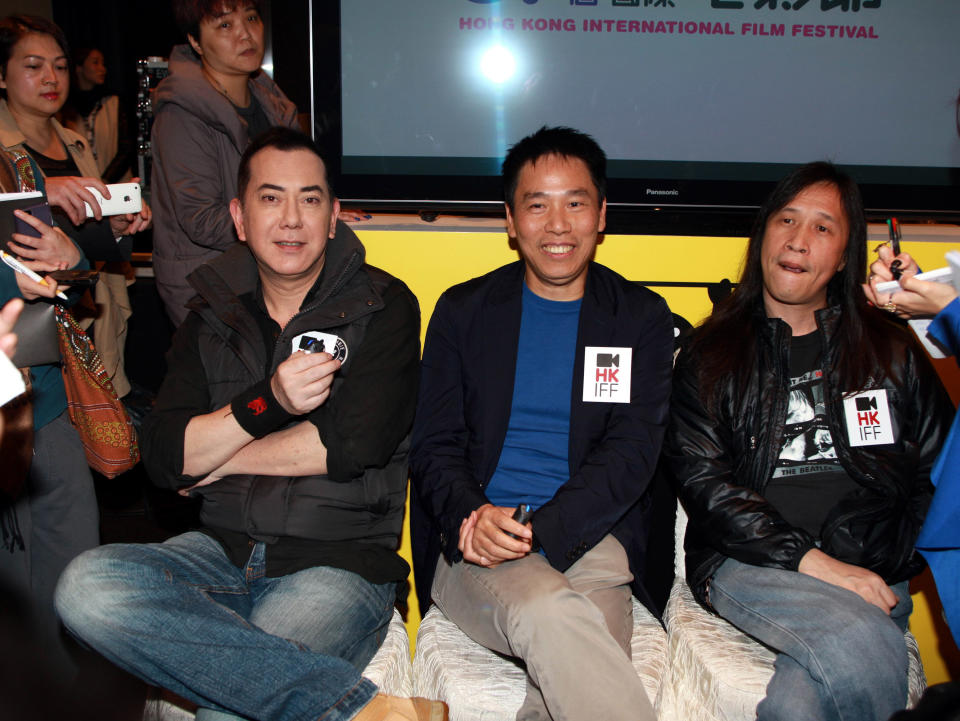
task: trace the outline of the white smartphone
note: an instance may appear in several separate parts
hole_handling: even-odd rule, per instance
[[[107,184],[111,196],[109,200],[105,199],[94,187],[87,187],[97,200],[103,216],[109,216],[132,213],[139,213],[142,208],[141,189],[138,183]],[[85,203],[86,214],[88,218],[95,216],[89,203]]]

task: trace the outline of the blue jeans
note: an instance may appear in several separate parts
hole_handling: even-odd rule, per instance
[[[889,616],[854,593],[799,572],[754,566],[727,559],[713,575],[709,588],[709,600],[720,616],[776,651],[775,672],[767,688],[767,697],[758,705],[758,721],[808,721],[834,719],[845,721],[874,721],[886,718],[906,705],[908,659],[904,636],[912,606],[906,582],[890,587],[900,600]]]
[[[233,566],[216,540],[194,531],[159,544],[116,544],[87,551],[69,564],[56,590],[56,608],[68,630],[118,666],[155,685],[163,686],[203,707],[248,718],[274,721],[315,720],[343,721],[351,718],[377,694],[376,686],[360,674],[384,638],[391,617],[396,584],[374,585],[352,572],[322,566],[275,578],[265,577],[265,544],[255,543],[246,567]]]

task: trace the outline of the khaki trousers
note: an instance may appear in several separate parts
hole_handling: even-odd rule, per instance
[[[609,534],[564,573],[554,570],[538,552],[490,569],[462,561],[451,566],[443,557],[439,561],[431,594],[441,611],[473,640],[499,653],[520,658],[525,662],[528,676],[527,695],[517,715],[518,721],[585,721],[592,718],[607,721],[654,721],[654,713],[641,681],[634,670],[630,658],[632,615],[629,562],[622,545]]]

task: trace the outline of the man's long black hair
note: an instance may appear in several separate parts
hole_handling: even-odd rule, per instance
[[[717,399],[714,395],[730,375],[736,378],[736,390],[744,391],[755,363],[758,326],[764,319],[761,250],[768,221],[802,191],[814,185],[827,184],[838,189],[849,230],[843,257],[845,265],[830,281],[827,287],[828,305],[839,307],[840,315],[832,367],[844,392],[859,390],[879,381],[878,368],[888,377],[892,376],[890,334],[903,332],[880,311],[870,306],[860,286],[866,279],[867,227],[859,188],[851,178],[831,163],[820,161],[799,167],[781,181],[762,205],[751,234],[741,278],[735,291],[715,308],[710,317],[697,329],[690,347],[690,354],[697,359],[699,387],[704,401],[711,406]]]

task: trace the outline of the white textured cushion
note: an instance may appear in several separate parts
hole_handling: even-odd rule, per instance
[[[756,707],[764,697],[773,671],[774,653],[721,618],[707,611],[697,603],[685,581],[677,578],[672,589],[665,614],[668,633],[668,654],[669,670],[656,705],[660,718],[690,721],[751,721],[756,718]],[[916,640],[909,631],[905,635],[909,659],[908,706],[914,706],[927,686]]]
[[[408,697],[412,695],[413,687],[413,678],[410,654],[410,643],[406,628],[400,615],[395,608],[386,638],[363,672],[363,676],[374,682],[384,693],[395,696]]]
[[[668,636],[668,672],[655,706],[660,718],[690,721],[753,721],[756,717],[756,707],[766,694],[766,688],[773,674],[774,652],[740,631],[728,622],[704,609],[694,598],[685,580],[683,540],[688,518],[682,508],[678,506],[676,529],[676,566],[677,574],[664,615]],[[926,683],[916,639],[908,631],[905,637],[909,658],[908,705],[913,706],[923,693]]]
[[[433,605],[422,621],[418,632],[417,649],[413,662],[415,695],[446,701],[449,707],[451,721],[512,721],[524,699],[526,687],[526,674],[522,667],[512,659],[501,656],[474,642]],[[633,599],[634,630],[631,643],[633,664],[651,700],[657,696],[665,670],[666,654],[666,636],[660,624],[637,600]]]
[[[756,706],[763,697],[773,671],[774,653],[720,618],[708,612],[697,603],[685,581],[677,578],[672,588],[665,613],[668,637],[668,680],[656,706],[661,718],[674,718],[686,721],[744,720],[756,718]]]
[[[409,638],[400,614],[395,609],[388,628],[386,638],[364,671],[363,676],[376,683],[383,692],[391,695],[408,697],[412,694],[413,682]],[[196,705],[162,689],[150,688],[143,717],[144,721],[191,721],[195,716]]]

